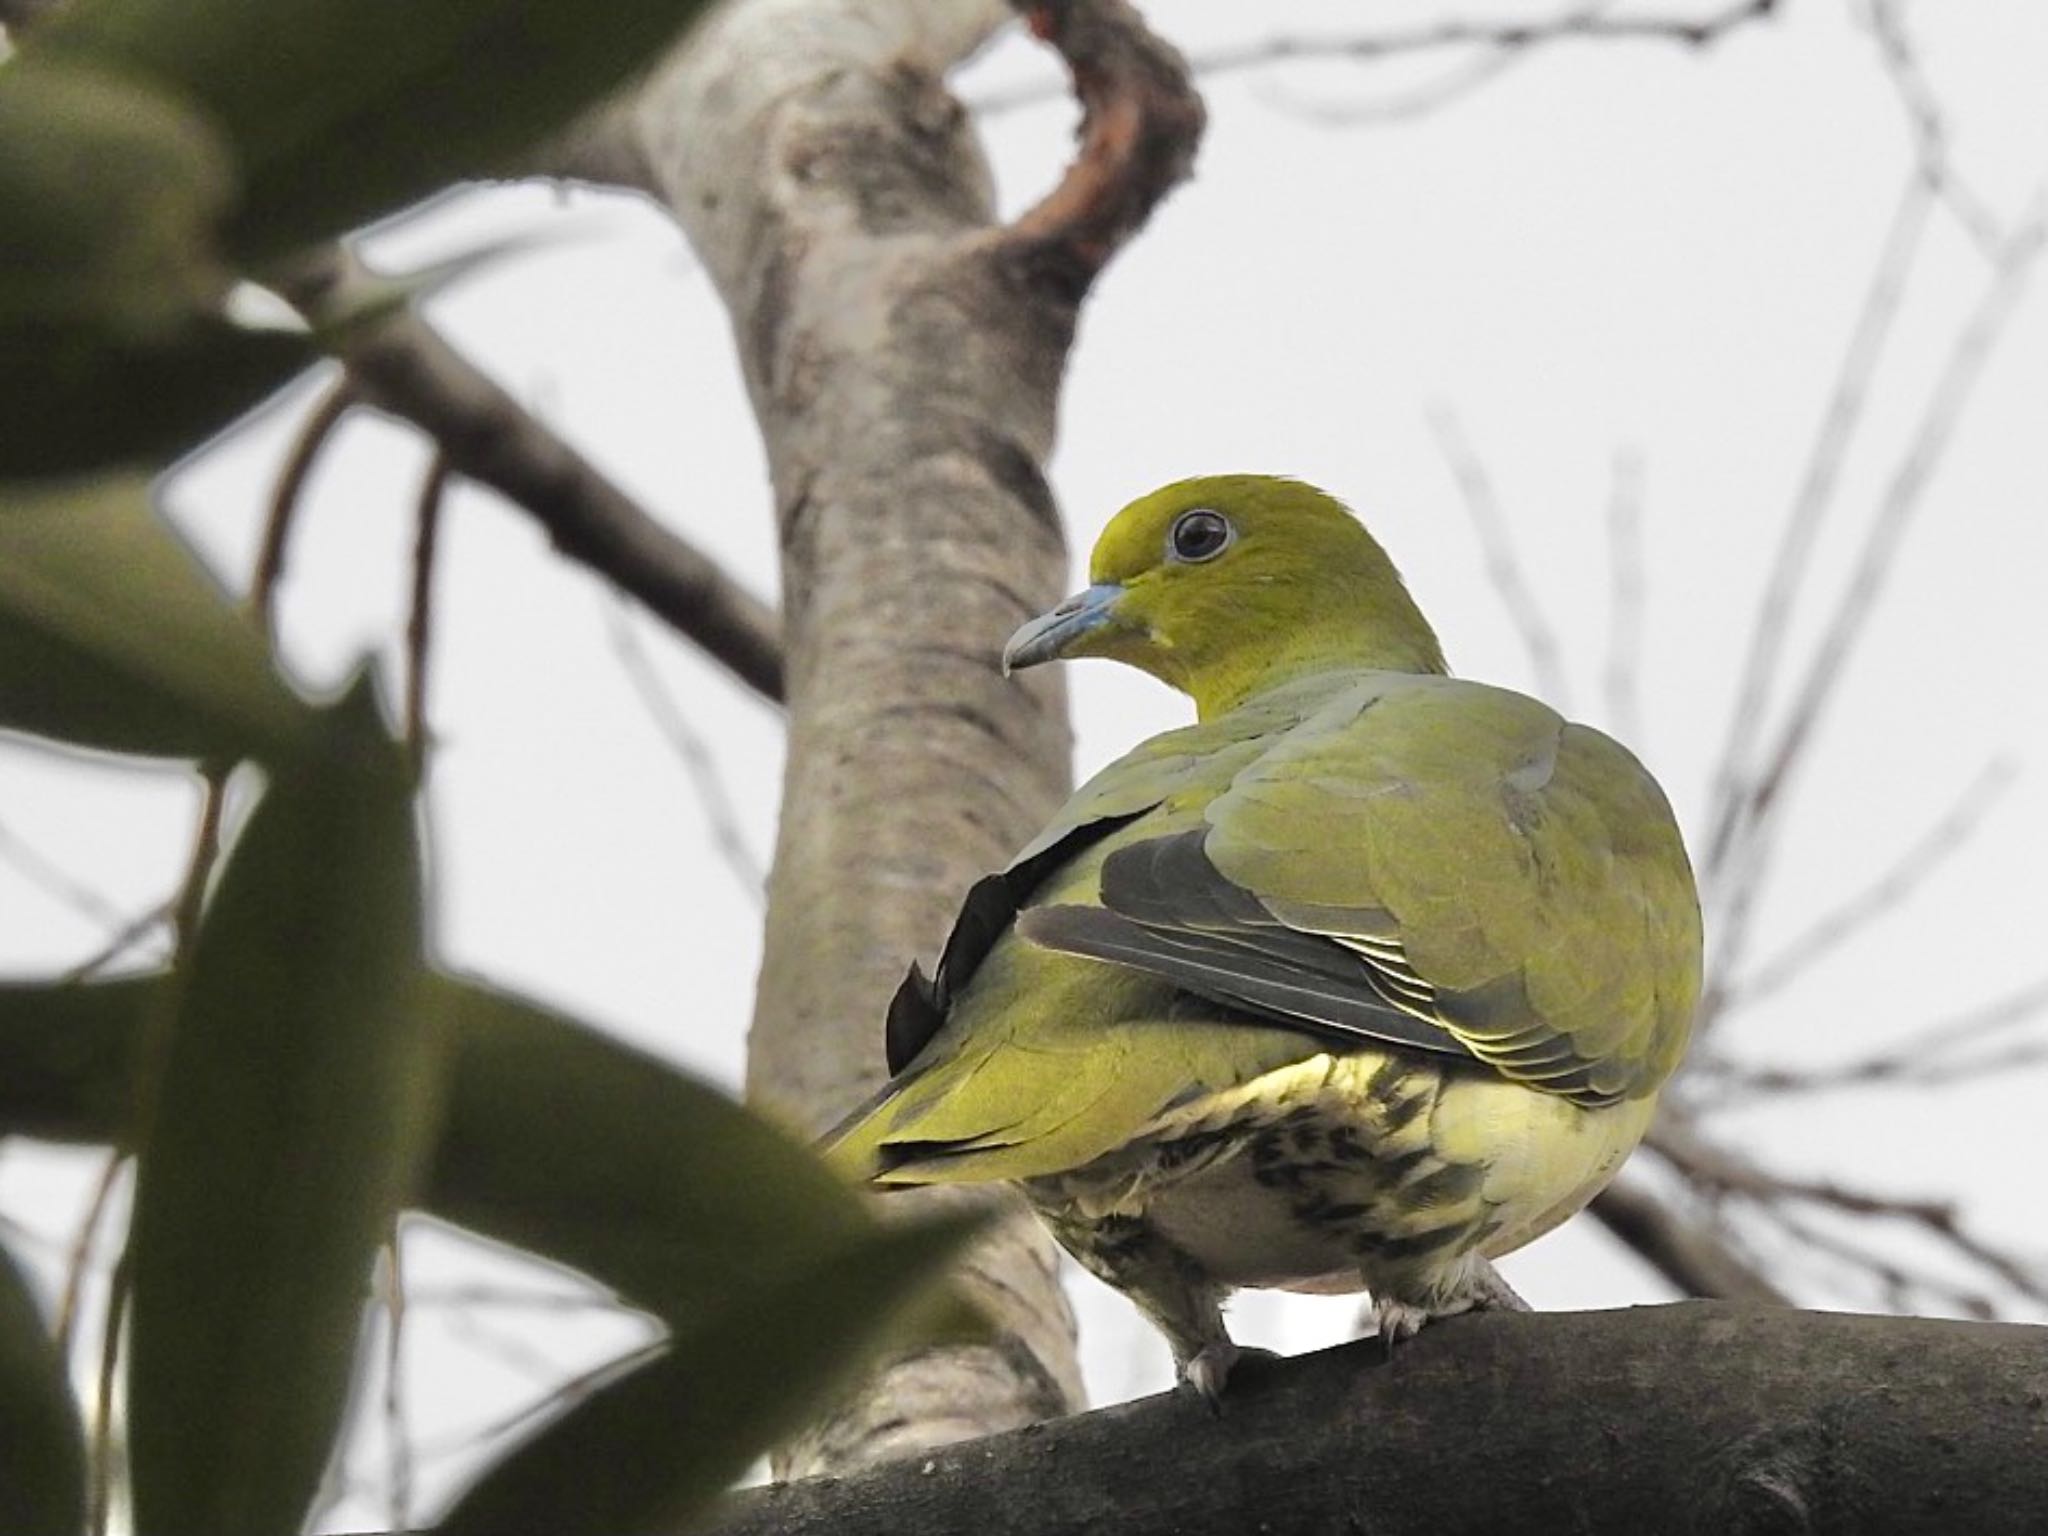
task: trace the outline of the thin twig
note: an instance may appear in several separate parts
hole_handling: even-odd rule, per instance
[[[174,913],[175,901],[168,901],[131,919],[95,951],[73,965],[59,977],[58,985],[70,985],[90,980],[118,960],[152,931],[169,923]]]
[[[1441,406],[1430,409],[1428,420],[1446,464],[1454,478],[1480,544],[1487,575],[1522,640],[1532,667],[1538,692],[1560,710],[1568,710],[1568,691],[1559,641],[1528,580],[1513,543],[1508,523],[1482,461],[1470,446],[1454,413]]]
[[[82,1296],[96,1238],[127,1157],[115,1149],[107,1154],[67,1255],[65,1278],[56,1309],[54,1331],[55,1347],[59,1357],[68,1357],[81,1308]]]
[[[405,1388],[403,1341],[408,1305],[402,1262],[402,1235],[395,1220],[384,1247],[385,1308],[388,1322],[383,1407],[387,1454],[387,1480],[390,1526],[395,1532],[411,1529],[414,1497],[415,1467]]]
[[[744,891],[758,906],[765,898],[765,878],[761,864],[749,847],[733,797],[727,791],[715,753],[676,701],[633,630],[629,617],[615,605],[608,615],[613,648],[628,679],[690,779],[719,856]]]
[[[1908,445],[1885,488],[1856,563],[1806,671],[1778,735],[1741,798],[1737,814],[1749,844],[1728,899],[1722,927],[1722,958],[1728,970],[1740,956],[1751,910],[1769,860],[1776,810],[1830,702],[1894,565],[1902,537],[1950,443],[1954,430],[1991,354],[2024,292],[2048,232],[2048,186],[2043,187],[2017,231],[2005,242],[1984,294],[1953,342]]]
[[[1669,1117],[1654,1126],[1648,1144],[1696,1185],[1717,1188],[1743,1197],[1781,1220],[1785,1201],[1820,1206],[1852,1216],[1894,1219],[1916,1226],[1966,1261],[1973,1263],[2031,1301],[2048,1303],[2048,1277],[1968,1232],[1951,1202],[1874,1194],[1827,1180],[1801,1179],[1780,1175],[1696,1135],[1681,1122]]]
[[[304,420],[289,449],[275,483],[265,516],[264,531],[252,581],[248,605],[262,620],[265,632],[276,645],[275,595],[283,577],[290,535],[312,469],[357,396],[351,382],[345,373],[326,390]]]
[[[1686,1295],[1789,1305],[1787,1296],[1707,1225],[1684,1217],[1635,1180],[1625,1177],[1606,1187],[1587,1208],[1609,1231]]]
[[[540,523],[559,552],[606,577],[727,668],[740,681],[771,701],[782,698],[782,658],[779,617],[696,548],[668,530],[410,310],[400,310],[374,323],[345,328],[341,343],[350,375],[366,402],[413,423],[435,440],[457,473],[496,490]],[[292,298],[310,313],[348,312],[354,292],[377,281],[340,253],[292,287]]]
[[[107,1536],[115,1486],[112,1431],[116,1379],[120,1350],[120,1343],[132,1290],[130,1252],[124,1247],[111,1272],[108,1306],[98,1368],[95,1380],[94,1411],[90,1450],[91,1477],[88,1492],[88,1529],[92,1536]]]
[[[427,703],[433,620],[432,590],[440,523],[451,468],[445,449],[436,448],[416,501],[416,528],[407,637],[408,661],[405,724],[407,746],[416,785],[424,783],[429,750]]]
[[[1721,1006],[1725,1009],[1751,1005],[1783,989],[1821,960],[1922,889],[1935,873],[1966,846],[1987,815],[2017,777],[2017,764],[2003,757],[1987,764],[1935,823],[1871,884],[1823,915],[1768,958],[1724,989]]]
[[[411,1287],[407,1303],[416,1310],[427,1308],[502,1308],[546,1312],[639,1315],[636,1310],[612,1294],[592,1292],[570,1292],[492,1284],[456,1284],[428,1287]]]
[[[1486,87],[1520,64],[1535,57],[1534,50],[1521,47],[1483,47],[1474,50],[1437,77],[1404,89],[1361,100],[1313,100],[1283,87],[1279,81],[1266,81],[1255,93],[1267,107],[1313,125],[1329,128],[1378,126],[1410,121],[1433,113]]]
[[[1919,173],[1933,196],[1946,207],[1988,260],[1996,261],[2005,235],[1988,205],[1959,174],[1951,156],[1947,118],[1925,74],[1908,33],[1901,8],[1892,0],[1869,0],[1868,19],[1885,71],[1905,112],[1914,141]]]
[[[1639,751],[1645,746],[1640,687],[1646,611],[1646,563],[1644,553],[1644,474],[1641,456],[1630,449],[1616,453],[1607,522],[1611,580],[1609,641],[1603,678],[1607,709],[1615,734]]]
[[[1767,585],[1753,624],[1724,744],[1713,775],[1705,871],[1711,882],[1724,870],[1741,830],[1744,779],[1778,672],[1791,621],[1815,543],[1903,299],[1931,207],[1931,195],[1918,175],[1907,178],[1881,246],[1881,251],[1780,534]]]
[[[1779,0],[1740,0],[1696,18],[1653,16],[1610,17],[1615,0],[1602,0],[1553,17],[1525,22],[1453,20],[1407,29],[1375,33],[1320,36],[1279,34],[1193,55],[1188,63],[1195,76],[1206,79],[1306,60],[1339,60],[1365,64],[1399,56],[1464,49],[1513,54],[1567,41],[1636,41],[1704,48],[1747,23],[1763,20],[1779,9]],[[984,93],[968,102],[975,111],[990,115],[1063,98],[1064,92],[1054,83],[1036,82]]]
[[[112,934],[123,932],[131,922],[113,901],[80,881],[0,822],[0,861],[9,865],[28,882],[90,922]]]
[[[2036,1063],[2048,1056],[2048,1041],[2027,1042],[1993,1053],[1981,1053],[1987,1038],[2030,1023],[2048,1013],[2048,976],[1910,1035],[1879,1052],[1836,1066],[1807,1069],[1749,1068],[1733,1064],[1724,1065],[1712,1080],[1715,1093],[1748,1097],[1769,1093],[1806,1093],[1850,1087],[1880,1085],[1937,1086]]]

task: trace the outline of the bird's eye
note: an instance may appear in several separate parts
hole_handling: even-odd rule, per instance
[[[1233,527],[1223,515],[1209,508],[1195,508],[1182,513],[1173,523],[1169,537],[1169,554],[1179,562],[1196,563],[1212,559],[1229,546],[1234,536]]]

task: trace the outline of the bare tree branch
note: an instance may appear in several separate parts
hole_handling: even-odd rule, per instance
[[[1437,406],[1428,412],[1428,420],[1444,460],[1453,475],[1481,547],[1487,575],[1521,638],[1532,667],[1538,693],[1560,710],[1567,710],[1569,696],[1560,643],[1521,564],[1505,517],[1485,466],[1467,440],[1453,411]]]
[[[1714,771],[1704,870],[1711,884],[1721,876],[1743,827],[1742,796],[1744,781],[1778,672],[1792,617],[1819,532],[1902,301],[1933,200],[1924,180],[1916,175],[1906,181],[1881,246],[1879,257],[1781,532],[1767,584],[1749,640],[1724,745]]]
[[[1708,1227],[1677,1212],[1633,1178],[1625,1176],[1608,1185],[1587,1209],[1616,1237],[1684,1293],[1690,1297],[1785,1305],[1790,1299]]]
[[[0,822],[0,860],[53,899],[112,936],[125,933],[133,922],[114,902],[73,875]]]
[[[2044,185],[2018,229],[2004,242],[1983,296],[1954,340],[1906,450],[1886,486],[1852,572],[1798,688],[1776,740],[1740,797],[1736,812],[1748,845],[1734,875],[1725,910],[1721,955],[1724,968],[1731,970],[1743,951],[1750,914],[1772,853],[1775,811],[1829,704],[1893,567],[1902,536],[1948,446],[1985,365],[2026,290],[2048,231],[2048,185]]]
[[[1986,1040],[2030,1023],[2048,1013],[2048,977],[2043,977],[2014,991],[1917,1032],[1882,1051],[1838,1066],[1803,1069],[1752,1067],[1724,1063],[1715,1068],[1709,1085],[1716,1095],[1818,1092],[1848,1087],[1888,1085],[1926,1087],[1943,1085],[2038,1063],[2048,1058],[2048,1040],[2026,1042],[1998,1051],[1985,1051]]]
[[[607,616],[612,646],[629,681],[688,776],[720,858],[751,902],[760,907],[764,900],[765,876],[760,862],[749,845],[734,802],[728,790],[709,742],[694,726],[654,666],[626,614],[615,606]]]
[[[2031,1302],[2048,1306],[2048,1275],[1979,1238],[1965,1228],[1952,1202],[1871,1193],[1828,1180],[1802,1179],[1779,1174],[1702,1137],[1674,1117],[1666,1116],[1653,1127],[1647,1143],[1702,1190],[1740,1196],[1769,1218],[1788,1225],[1787,1210],[1798,1205],[1815,1206],[1854,1216],[1895,1219],[1919,1228],[1964,1261],[1973,1264]]]
[[[1989,261],[1997,261],[2005,234],[1992,210],[1959,173],[1950,154],[1947,118],[1922,68],[1897,0],[1869,0],[1868,18],[1884,67],[1907,117],[1915,145],[1919,172],[1933,197],[1947,208]]]
[[[2016,764],[2002,757],[1987,764],[1937,821],[1871,884],[1823,915],[1746,974],[1731,981],[1723,989],[1720,1005],[1724,1011],[1750,1006],[1783,989],[1811,967],[1922,890],[1940,868],[1961,852],[2017,776]]]
[[[1193,55],[1188,65],[1197,78],[1212,78],[1310,60],[1335,60],[1369,64],[1397,57],[1460,51],[1479,54],[1466,68],[1485,63],[1495,71],[1508,59],[1563,42],[1635,41],[1703,48],[1745,25],[1768,18],[1780,8],[1780,0],[1739,0],[1693,18],[1656,15],[1610,16],[1618,0],[1596,0],[1560,14],[1529,21],[1450,20],[1384,32],[1319,36],[1283,33]],[[969,104],[977,112],[993,114],[1056,99],[1057,91],[1036,83],[974,97]],[[1478,82],[1466,77],[1460,90]]]
[[[779,623],[772,609],[737,584],[703,553],[667,529],[458,352],[421,318],[407,310],[350,331],[343,344],[344,362],[364,401],[411,422],[437,441],[454,471],[498,491],[541,523],[560,552],[612,581],[766,698],[780,698],[782,687]],[[313,314],[331,307],[346,313],[352,289],[368,279],[345,263],[337,263],[299,283],[292,296]]]

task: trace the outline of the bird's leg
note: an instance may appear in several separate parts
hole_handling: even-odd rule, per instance
[[[1189,1257],[1138,1216],[1116,1215],[1089,1221],[1060,1219],[1057,1213],[1045,1211],[1057,1237],[1085,1268],[1130,1298],[1169,1342],[1180,1379],[1189,1384],[1212,1408],[1218,1405],[1233,1366],[1247,1353],[1231,1339],[1220,1312],[1224,1289],[1212,1280]]]
[[[1534,1310],[1529,1303],[1516,1292],[1488,1259],[1480,1258],[1473,1264],[1467,1284],[1471,1310],[1525,1312]]]
[[[1472,1310],[1525,1312],[1533,1310],[1486,1259],[1474,1254],[1446,1274],[1404,1285],[1383,1285],[1373,1288],[1369,1314],[1375,1322],[1375,1331],[1389,1354],[1397,1344],[1415,1336],[1428,1322]]]

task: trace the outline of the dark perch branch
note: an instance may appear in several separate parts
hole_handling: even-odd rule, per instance
[[[765,698],[780,699],[782,686],[779,622],[772,608],[740,587],[705,555],[663,526],[410,310],[343,333],[340,352],[362,400],[418,426],[436,440],[454,472],[495,489],[540,522],[561,554],[593,569],[635,598]],[[328,308],[345,313],[354,272],[339,266],[316,274],[295,289],[294,297],[316,313]]]
[[[2048,1330],[2013,1325],[1867,1317],[1697,1302],[1586,1314],[1477,1314],[1437,1324],[1387,1359],[1372,1340],[1243,1374],[1218,1417],[1176,1392],[838,1477],[739,1492],[709,1536],[926,1536],[959,1532],[1056,1536],[1113,1530],[1128,1536],[1276,1536],[1576,1533],[1585,1536],[1832,1532],[1877,1536],[2036,1533],[2048,1507]]]

